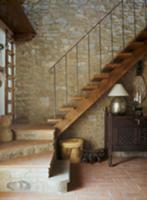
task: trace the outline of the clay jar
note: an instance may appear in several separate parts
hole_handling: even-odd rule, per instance
[[[12,141],[13,137],[13,134],[11,130],[12,118],[12,116],[10,115],[3,115],[1,116],[0,117],[0,142],[7,142]]]

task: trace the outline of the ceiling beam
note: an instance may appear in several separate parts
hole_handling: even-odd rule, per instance
[[[24,11],[20,1],[18,0],[0,0],[0,19],[10,28],[14,35],[14,39],[18,41],[19,40],[23,41],[30,40],[36,35],[36,34],[33,28]]]

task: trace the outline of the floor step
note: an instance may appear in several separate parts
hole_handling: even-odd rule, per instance
[[[101,73],[96,75],[95,75],[93,79],[91,80],[94,81],[99,81],[109,78],[110,75],[107,73]]]
[[[20,141],[14,141],[7,143],[1,143],[0,146],[0,161],[11,159],[18,157],[23,156],[23,157],[28,155],[37,154],[41,152],[48,151],[48,150],[53,151],[54,147],[53,141],[44,141],[39,140],[35,141],[31,140],[32,141],[22,140]]]
[[[50,127],[48,124],[38,125],[18,124],[16,124],[12,126],[12,130],[13,129],[15,134],[16,140],[45,140],[49,141],[52,140],[53,142],[55,135],[55,129]]]
[[[50,189],[48,184],[49,180],[49,174],[50,168],[52,165],[52,161],[54,156],[54,152],[52,151],[53,152],[46,151],[46,152],[38,154],[38,155],[29,156],[22,158],[18,158],[12,159],[8,161],[4,161],[0,163],[0,181],[1,179],[0,186],[0,191],[3,192],[46,192]]]
[[[0,162],[0,181],[1,179],[0,187],[0,191],[3,192],[49,192],[53,191],[58,192],[67,192],[68,190],[68,185],[70,181],[70,162],[67,160],[56,160],[54,164],[54,173],[52,177],[49,177],[49,172],[51,164],[52,166],[53,152],[46,152],[33,156],[28,156],[24,158],[17,158],[12,160]]]

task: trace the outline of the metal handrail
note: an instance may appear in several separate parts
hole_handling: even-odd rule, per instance
[[[94,30],[97,26],[98,25],[104,21],[104,19],[108,16],[118,7],[119,7],[119,6],[122,2],[124,0],[121,0],[116,6],[111,9],[111,11],[110,11],[101,18],[90,30],[77,41],[66,53],[57,60],[55,64],[51,67],[50,68],[49,70],[56,66],[71,50],[75,47],[88,35]]]
[[[124,11],[124,0],[122,0],[118,3],[106,14],[87,32],[68,50],[67,50],[65,54],[60,57],[49,70],[53,71],[53,84],[54,108],[54,117],[56,117],[57,101],[57,96],[56,92],[57,86],[57,82],[56,78],[57,74],[57,70],[56,66],[62,61],[64,60],[65,64],[64,68],[65,72],[65,102],[67,105],[68,101],[69,94],[68,87],[68,55],[75,47],[75,58],[76,64],[75,68],[76,72],[76,86],[77,94],[78,94],[80,90],[79,85],[79,66],[79,48],[82,41],[86,38],[87,40],[87,55],[88,61],[87,59],[88,69],[88,80],[90,80],[91,76],[91,63],[90,52],[91,54],[90,44],[91,38],[90,38],[92,31],[96,30],[97,26],[98,27],[99,39],[98,38],[99,48],[99,65],[101,70],[102,68],[103,63],[102,46],[102,23],[109,15],[110,17],[110,28],[111,50],[111,54],[112,60],[114,57],[114,44],[113,25],[113,13],[120,5],[121,7],[122,33],[122,46],[124,49],[126,43],[125,38],[125,21],[124,16],[125,18]],[[134,20],[133,24],[134,28],[134,35],[135,37],[137,33],[136,24],[137,17],[136,19],[136,4],[135,0],[132,0],[133,11],[132,12]],[[146,27],[147,25],[147,13],[145,10],[145,14],[144,12]],[[147,4],[147,0],[144,0],[141,2],[145,7]],[[140,3],[140,2],[137,1],[137,3]]]

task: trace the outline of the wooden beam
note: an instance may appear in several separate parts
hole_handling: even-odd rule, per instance
[[[24,12],[23,8],[19,0],[1,0],[0,3],[0,18],[11,30],[14,34],[14,39],[17,40],[28,40],[32,39],[35,35],[36,34],[34,30],[25,13]]]

